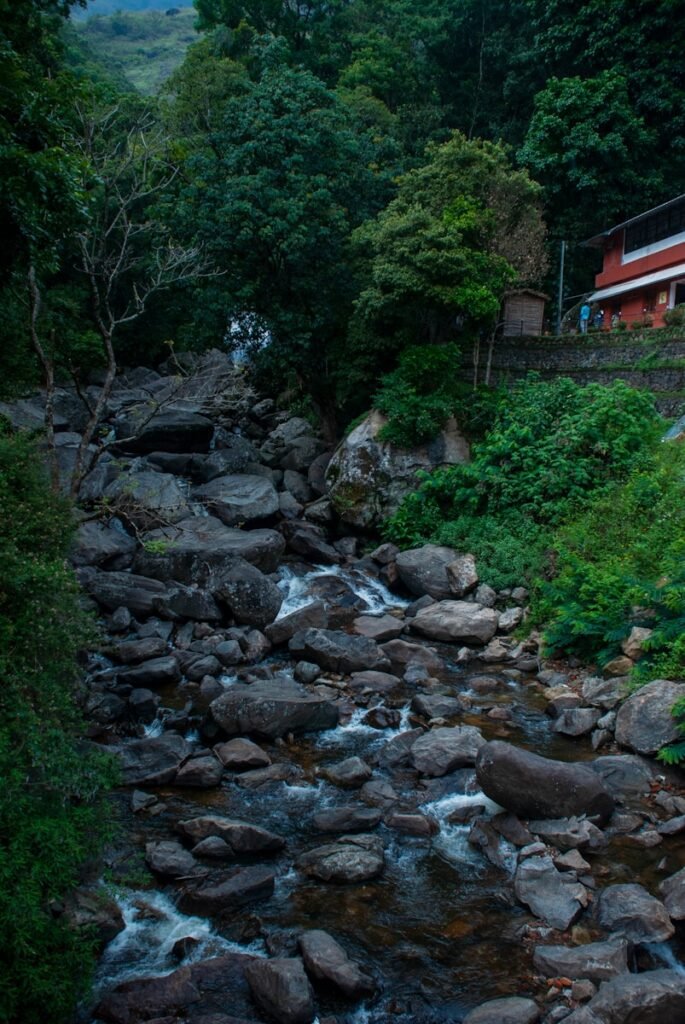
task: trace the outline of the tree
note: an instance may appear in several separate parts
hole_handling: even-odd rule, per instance
[[[304,391],[313,397],[331,430],[333,411],[331,355],[343,337],[354,291],[346,245],[351,231],[379,202],[382,183],[369,167],[374,151],[366,135],[355,135],[352,115],[337,97],[310,73],[278,67],[266,70],[245,96],[229,99],[222,109],[221,126],[210,136],[209,145],[189,158],[185,171],[190,183],[182,194],[179,208],[189,233],[194,230],[214,262],[227,272],[212,290],[218,323],[238,347],[257,339],[270,339],[258,358],[281,385],[291,373]]]
[[[519,154],[520,160],[545,187],[550,217],[556,236],[579,241],[591,234],[596,226],[614,224],[624,213],[628,197],[639,195],[645,207],[657,201],[664,184],[650,165],[656,138],[655,133],[635,111],[624,75],[616,71],[604,71],[591,78],[552,78],[545,89],[536,96],[535,107],[525,142]]]
[[[360,277],[365,283],[356,303],[352,333],[368,374],[369,368],[408,344],[442,343],[455,337],[457,320],[476,331],[495,324],[504,289],[510,284],[534,282],[544,270],[544,228],[540,213],[540,190],[525,173],[513,170],[504,147],[483,142],[472,142],[456,132],[445,145],[428,147],[426,165],[401,177],[396,198],[376,218],[356,231],[355,243],[360,256]]]

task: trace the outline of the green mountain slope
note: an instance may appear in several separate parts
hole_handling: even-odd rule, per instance
[[[194,25],[196,13],[193,8],[170,8],[171,13],[154,10],[138,12],[119,12],[109,15],[97,15],[74,25],[79,37],[85,42],[94,59],[112,72],[119,73],[141,94],[150,95],[156,92],[169,75],[181,64],[188,46],[198,38]]]

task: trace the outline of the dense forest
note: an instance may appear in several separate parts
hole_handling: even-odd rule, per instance
[[[0,800],[0,921],[10,953],[0,971],[0,1018],[14,1022],[68,1018],[87,985],[94,937],[54,923],[51,909],[76,882],[80,867],[108,838],[97,801],[117,776],[108,760],[81,743],[82,725],[71,698],[78,686],[77,657],[94,630],[64,561],[73,525],[69,502],[78,492],[112,383],[121,366],[155,366],[176,353],[221,348],[248,365],[255,389],[316,426],[330,446],[374,404],[389,416],[386,438],[404,447],[426,442],[455,412],[474,443],[472,462],[427,478],[383,527],[384,538],[405,547],[432,541],[473,552],[496,588],[524,583],[536,594],[534,612],[552,650],[583,658],[614,658],[642,608],[652,629],[651,652],[637,676],[683,674],[685,585],[682,568],[683,452],[670,460],[659,441],[665,427],[649,397],[621,385],[581,389],[568,382],[527,381],[510,399],[495,391],[475,393],[456,367],[475,340],[491,337],[506,289],[527,285],[555,295],[559,242],[567,242],[566,309],[591,285],[596,256],[580,243],[603,228],[685,192],[685,23],[675,0],[306,0],[196,0],[194,13],[135,15],[107,9],[76,29],[84,10],[70,0],[0,0],[0,309],[0,398],[10,401],[46,388],[46,439],[54,441],[53,385],[66,379],[85,395],[92,380],[103,388],[85,423],[69,496],[59,495],[39,468],[36,443],[0,424],[0,663],[3,667],[0,763],[5,784]]]

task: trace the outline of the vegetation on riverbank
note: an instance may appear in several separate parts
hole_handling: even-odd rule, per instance
[[[73,929],[62,912],[61,901],[78,881],[81,864],[100,850],[105,836],[107,816],[102,814],[100,796],[114,778],[111,761],[79,740],[84,728],[75,701],[79,675],[76,657],[91,635],[90,626],[81,609],[78,588],[64,559],[71,536],[69,505],[50,490],[35,443],[23,436],[0,433],[0,760],[0,929],[4,940],[0,969],[0,1020],[28,1024],[45,1020],[46,1006],[52,1021],[66,1020],[78,995],[86,991],[95,954],[92,936]]]

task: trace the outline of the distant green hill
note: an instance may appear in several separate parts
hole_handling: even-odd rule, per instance
[[[93,15],[85,21],[74,23],[74,28],[87,47],[94,60],[100,63],[111,72],[123,76],[136,90],[145,95],[152,95],[180,64],[189,45],[199,38],[194,28],[195,10],[188,7],[176,8],[167,3],[167,11],[120,11],[107,15]],[[103,0],[104,7],[110,0]],[[128,0],[129,4],[137,0]]]
[[[113,14],[119,12],[139,12],[157,10],[162,12],[174,6],[169,0],[90,0],[85,8],[76,7],[72,8],[70,16],[72,20],[82,21],[93,16]]]

